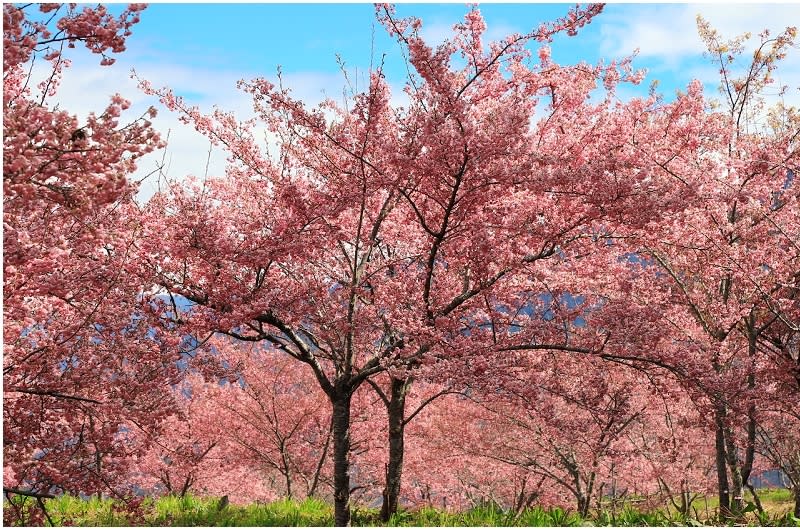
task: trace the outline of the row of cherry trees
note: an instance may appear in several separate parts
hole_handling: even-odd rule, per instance
[[[67,61],[61,52],[80,43],[109,63],[121,51],[142,6],[133,5],[115,18],[104,9],[48,5],[4,8],[4,491],[39,500],[60,492],[104,493],[133,501],[137,488],[180,495],[193,491],[247,500],[315,496],[333,499],[336,525],[349,524],[351,497],[367,503],[380,499],[385,520],[405,501],[459,507],[488,498],[518,510],[535,503],[573,505],[581,514],[630,492],[652,497],[687,515],[694,495],[716,491],[724,515],[740,514],[755,472],[776,467],[783,471],[800,505],[800,301],[800,209],[796,179],[800,117],[794,109],[762,103],[778,63],[793,46],[796,30],[760,35],[754,55],[744,54],[744,37],[727,43],[700,19],[700,33],[721,73],[723,102],[712,108],[697,81],[668,103],[657,96],[620,101],[617,86],[643,80],[628,59],[599,65],[554,63],[548,45],[560,32],[573,36],[603,10],[599,4],[575,9],[562,19],[494,43],[483,42],[486,26],[477,8],[470,11],[449,40],[433,48],[420,37],[421,20],[397,18],[391,6],[376,5],[377,19],[397,41],[407,62],[406,107],[395,108],[381,66],[370,73],[369,87],[344,106],[329,100],[312,109],[264,78],[240,83],[253,98],[256,119],[243,121],[221,110],[206,116],[167,89],[140,86],[230,154],[225,176],[178,182],[140,206],[128,176],[141,156],[163,145],[145,118],[119,125],[128,103],[116,94],[105,111],[82,122],[50,104]],[[33,88],[30,72],[35,56],[50,62],[53,74]],[[259,143],[265,127],[275,146]]]

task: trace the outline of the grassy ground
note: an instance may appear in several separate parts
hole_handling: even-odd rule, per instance
[[[787,489],[775,488],[757,490],[757,494],[765,512],[773,516],[773,518],[780,518],[785,515],[791,513],[794,507],[794,500],[791,491]],[[718,511],[719,502],[718,497],[712,495],[708,497],[696,499],[692,505],[696,518],[711,519]],[[758,514],[754,513],[755,511],[754,499],[750,493],[746,491],[744,499],[746,503],[750,503],[749,519],[758,518]]]
[[[221,508],[219,499],[194,497],[147,499],[143,502],[136,517],[112,501],[94,498],[83,500],[75,497],[64,496],[45,501],[48,514],[54,526],[332,526],[333,518],[332,506],[320,500],[310,499],[302,501],[282,500],[267,504],[258,503],[245,506],[229,505]],[[419,526],[424,527],[447,526],[520,526],[533,527],[556,526],[694,526],[718,524],[712,498],[708,500],[708,508],[705,501],[700,501],[702,506],[695,505],[698,515],[689,519],[681,519],[662,510],[643,512],[629,506],[614,511],[604,510],[585,521],[575,513],[557,508],[546,509],[535,507],[516,515],[493,505],[478,507],[464,512],[452,513],[432,508],[401,512],[390,521],[388,526]],[[749,512],[735,525],[772,526],[800,526],[800,521],[787,514],[793,505],[790,493],[786,490],[763,490],[760,496],[767,514],[760,518],[755,512]],[[353,526],[381,526],[377,510],[358,508],[353,511]],[[15,511],[6,501],[4,508],[6,517]],[[17,520],[16,524],[31,525],[31,520]]]

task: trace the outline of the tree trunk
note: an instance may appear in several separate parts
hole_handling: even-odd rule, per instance
[[[333,408],[333,416],[332,420],[333,430],[334,476],[334,509],[335,526],[340,527],[349,526],[351,514],[350,507],[350,487],[349,464],[350,438],[350,413],[352,394],[352,389],[348,388],[344,390],[338,389],[330,396]]]
[[[727,426],[724,430],[724,435],[726,446],[726,453],[730,474],[730,509],[733,514],[740,515],[744,507],[744,483],[742,476],[737,449],[731,430]]]
[[[691,504],[692,503],[691,494],[688,483],[687,479],[681,479],[681,502],[679,511],[684,518],[688,518],[690,516]]]
[[[720,514],[726,514],[730,512],[730,506],[729,487],[727,471],[727,464],[724,429],[725,412],[725,405],[721,403],[721,399],[718,395],[714,413],[715,419],[715,457],[718,482],[719,504]]]
[[[590,500],[591,502],[590,496],[586,495],[578,494],[577,498],[578,504],[578,512],[581,518],[587,518],[589,513],[590,505]]]
[[[794,508],[794,517],[800,519],[800,483],[793,488],[795,505]]]
[[[741,515],[745,505],[744,500],[745,487],[749,480],[755,453],[756,415],[755,405],[751,404],[748,408],[747,438],[743,463],[740,459],[740,452],[737,447],[732,429],[723,420],[723,435],[726,446],[726,455],[729,469],[730,483],[730,511],[736,516]],[[747,324],[748,334],[748,350],[751,360],[751,364],[747,379],[747,387],[750,391],[755,388],[755,357],[757,350],[754,315],[752,313],[748,318]]]
[[[383,494],[383,503],[381,509],[381,518],[382,522],[388,522],[392,515],[396,513],[398,508],[398,502],[401,484],[404,452],[405,401],[409,384],[407,379],[391,378],[391,395],[388,407],[389,447],[389,455],[386,473],[386,482]]]
[[[281,468],[280,473],[284,476],[286,496],[289,500],[293,498],[291,472],[288,454],[286,450],[285,443],[281,440],[279,447],[281,458]]]
[[[186,496],[193,482],[193,479],[191,475],[187,476],[178,496],[182,498]]]
[[[763,508],[759,498],[755,490],[750,483],[750,479],[753,468],[755,457],[756,435],[757,427],[756,414],[757,412],[755,403],[751,402],[748,408],[746,431],[747,433],[744,461],[741,467],[741,478],[743,486],[749,489],[753,495],[754,501],[759,512],[763,514]],[[755,315],[752,311],[748,320],[748,353],[750,360],[750,368],[747,378],[747,388],[751,391],[755,390],[756,378],[756,367],[757,343],[758,333],[755,326]]]

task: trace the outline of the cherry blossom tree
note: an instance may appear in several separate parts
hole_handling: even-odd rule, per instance
[[[373,72],[367,93],[356,95],[351,110],[327,101],[313,111],[290,97],[287,90],[260,78],[241,86],[253,95],[255,112],[279,144],[277,155],[258,147],[253,121],[238,123],[233,115],[219,111],[206,117],[169,91],[142,86],[231,153],[228,175],[157,196],[148,204],[148,235],[141,254],[161,287],[196,304],[178,318],[198,330],[221,332],[243,341],[267,341],[308,366],[333,406],[336,524],[349,523],[349,423],[352,394],[368,379],[392,366],[405,369],[474,351],[484,337],[489,348],[501,351],[543,336],[535,318],[510,340],[497,307],[519,308],[533,298],[526,281],[546,261],[563,259],[568,244],[590,236],[589,224],[634,203],[634,198],[606,188],[604,165],[617,164],[614,145],[602,145],[596,119],[611,106],[611,97],[598,104],[587,103],[587,96],[601,84],[610,92],[621,79],[639,80],[627,62],[608,66],[559,67],[550,61],[548,48],[542,47],[539,62],[526,67],[525,42],[549,40],[558,31],[573,33],[600,10],[596,5],[523,36],[515,35],[485,48],[480,38],[486,27],[475,9],[456,28],[456,37],[434,51],[419,38],[420,20],[396,20],[390,7],[378,6],[380,20],[407,51],[414,73],[405,88],[412,102],[407,109],[392,109],[380,68]],[[546,118],[536,122],[534,112],[540,97],[549,101]],[[488,319],[487,312],[494,314],[493,333],[473,325]],[[587,334],[585,349],[600,346],[603,338]],[[459,54],[467,65],[456,69],[449,64],[452,54]],[[160,228],[165,222],[176,228],[165,235]]]
[[[519,511],[535,502],[575,506],[581,514],[626,490],[668,501],[684,516],[715,473],[722,515],[741,515],[751,475],[770,463],[787,474],[800,507],[796,406],[800,394],[799,197],[796,179],[800,113],[781,104],[768,109],[762,98],[797,31],[760,35],[751,59],[737,71],[747,37],[725,41],[701,19],[700,33],[722,77],[722,102],[713,106],[696,81],[669,103],[656,95],[619,102],[617,85],[642,80],[628,59],[607,64],[556,65],[547,46],[557,33],[576,34],[602,7],[579,7],[529,33],[485,44],[486,24],[474,7],[437,48],[423,42],[419,18],[399,19],[391,6],[376,5],[377,18],[407,58],[406,107],[394,107],[382,64],[371,68],[368,88],[341,105],[329,100],[311,109],[284,87],[261,78],[239,84],[253,99],[254,118],[243,122],[219,109],[206,116],[167,89],[143,88],[230,154],[226,175],[174,184],[140,208],[132,200],[137,187],[127,179],[141,156],[162,145],[145,116],[121,125],[128,102],[118,95],[84,122],[51,104],[68,65],[64,51],[82,44],[108,65],[123,48],[143,7],[133,4],[115,18],[106,9],[46,4],[4,7],[4,491],[39,500],[60,492],[127,495],[136,484],[182,496],[191,490],[246,501],[309,496],[334,499],[336,525],[349,525],[351,499],[382,499],[384,521],[405,501],[459,507],[488,499]],[[36,86],[30,71],[37,56],[49,65],[49,75]]]
[[[549,352],[532,358],[516,360],[514,368],[504,369],[511,372],[497,387],[481,389],[473,398],[489,413],[493,427],[489,432],[484,431],[490,438],[483,443],[482,456],[524,469],[547,479],[572,496],[578,513],[586,517],[594,501],[600,497],[604,483],[619,489],[612,475],[629,457],[632,448],[625,437],[633,424],[639,423],[648,407],[648,384],[646,378],[618,370],[607,370],[607,361],[593,356],[580,357],[573,353]]]
[[[778,63],[792,45],[796,30],[791,27],[776,37],[763,33],[742,78],[736,78],[734,63],[743,51],[744,36],[725,43],[703,20],[699,21],[700,34],[721,71],[724,106],[710,110],[697,82],[673,103],[659,105],[648,124],[636,128],[633,135],[644,156],[664,169],[653,177],[671,179],[682,195],[669,224],[618,224],[614,246],[620,251],[607,253],[608,289],[600,287],[605,305],[594,324],[612,331],[603,356],[638,366],[649,364],[676,374],[697,404],[705,401],[716,442],[716,466],[721,509],[728,514],[740,514],[743,508],[743,492],[748,483],[754,465],[759,409],[770,399],[768,391],[776,375],[775,362],[790,370],[794,360],[780,339],[770,341],[771,330],[791,324],[797,283],[797,194],[793,176],[796,170],[798,123],[794,114],[783,108],[780,121],[765,111],[760,98]],[[638,321],[632,329],[621,324]]]
[[[320,391],[312,373],[283,352],[272,350],[259,351],[252,345],[241,346],[229,341],[223,343],[216,341],[216,348],[220,360],[230,367],[226,385],[207,383],[199,397],[204,403],[204,410],[219,431],[231,460],[242,466],[255,470],[267,477],[274,491],[286,498],[321,496],[330,484],[329,460],[331,436],[331,415],[325,395]]]
[[[145,432],[139,433],[151,449],[136,463],[135,473],[141,476],[137,480],[139,486],[145,489],[182,497],[188,493],[199,483],[220,477],[224,466],[219,463],[218,450],[223,433],[213,428],[215,423],[207,402],[202,399],[201,392],[205,382],[200,375],[190,374],[174,389],[176,405],[172,414],[164,420],[159,431],[155,433]]]
[[[793,513],[795,517],[800,517],[800,435],[800,427],[798,419],[789,414],[776,412],[770,412],[762,419],[757,435],[757,450],[773,468],[781,471],[793,493],[795,503]]]
[[[109,54],[122,52],[143,5],[131,5],[115,18],[103,7],[82,8],[52,4],[24,5],[3,5],[4,27],[3,127],[4,131],[4,306],[4,491],[40,499],[58,491],[124,494],[126,465],[137,446],[129,439],[135,424],[157,424],[168,406],[156,382],[169,382],[171,365],[164,362],[173,339],[147,327],[149,307],[135,296],[141,286],[131,279],[131,251],[139,230],[131,202],[135,187],[126,179],[140,157],[161,144],[145,117],[122,126],[119,118],[129,103],[117,94],[102,112],[89,114],[85,123],[51,103],[69,63],[64,51],[80,45],[101,56],[101,65],[113,63]],[[47,63],[50,73],[37,85],[30,72],[35,59]]]

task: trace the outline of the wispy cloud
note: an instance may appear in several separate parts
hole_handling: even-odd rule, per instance
[[[149,175],[140,186],[139,200],[145,201],[157,190],[159,182],[157,169],[162,166],[161,173],[171,180],[181,180],[187,176],[224,175],[227,155],[221,148],[211,148],[209,140],[191,126],[181,122],[178,115],[164,108],[157,99],[142,92],[130,75],[131,69],[135,66],[138,78],[149,81],[154,87],[169,87],[189,104],[198,106],[203,113],[211,112],[215,106],[224,111],[232,111],[240,120],[253,117],[252,100],[250,95],[236,88],[237,80],[257,78],[261,73],[224,71],[184,66],[177,64],[139,62],[135,65],[122,58],[111,67],[98,67],[96,61],[79,58],[66,72],[61,86],[53,102],[84,120],[90,112],[99,112],[105,107],[111,95],[118,92],[131,102],[131,107],[121,118],[122,123],[138,118],[152,105],[158,109],[158,116],[151,120],[154,127],[168,143],[166,151],[159,151],[142,158],[132,179],[140,180]],[[307,72],[291,72],[282,74],[283,85],[291,90],[291,96],[313,107],[329,97],[341,105],[345,97],[346,80],[343,73]],[[355,90],[362,91],[368,87],[366,72],[349,71],[348,75]],[[397,106],[407,105],[409,99],[400,87],[392,87],[392,105]],[[265,77],[274,83],[278,81],[274,73]],[[46,73],[43,68],[34,76],[40,78]]]
[[[102,111],[112,94],[119,93],[131,102],[131,106],[120,119],[121,123],[133,120],[144,114],[150,106],[155,106],[159,112],[157,117],[151,120],[154,127],[168,143],[167,152],[159,151],[142,158],[132,179],[139,180],[152,173],[164,162],[163,172],[170,178],[181,179],[188,175],[204,176],[207,164],[209,174],[220,174],[224,172],[225,156],[219,149],[213,149],[209,160],[209,141],[190,126],[180,122],[177,115],[164,109],[155,97],[148,96],[138,89],[136,80],[132,79],[130,74],[133,64],[121,57],[112,67],[98,67],[97,62],[79,56],[65,73],[63,81],[53,102],[84,120],[89,113]],[[155,87],[170,86],[179,95],[184,95],[189,103],[210,111],[212,104],[218,104],[220,108],[234,111],[243,118],[250,114],[250,98],[236,89],[237,75],[232,72],[204,71],[171,64],[153,64],[141,63],[135,65],[139,78],[149,80]],[[156,191],[158,178],[153,174],[141,183],[139,198],[144,201]],[[40,77],[44,72],[37,72]]]
[[[800,10],[796,4],[671,4],[653,5],[637,5],[635,9],[622,5],[598,18],[602,37],[601,48],[605,55],[615,56],[626,55],[638,48],[642,57],[657,58],[669,64],[675,64],[681,60],[702,54],[704,47],[697,33],[696,17],[699,13],[724,36],[734,36],[748,31],[756,34],[766,27],[775,33],[800,19]]]
[[[600,52],[609,57],[623,57],[638,49],[640,61],[646,63],[657,78],[668,76],[685,80],[698,79],[709,88],[716,87],[719,82],[719,72],[703,54],[705,47],[697,32],[696,19],[698,14],[705,18],[725,40],[749,31],[753,36],[746,46],[746,52],[751,53],[759,41],[757,34],[768,28],[773,36],[800,20],[800,8],[795,4],[784,4],[696,4],[638,5],[634,7],[618,5],[598,18],[601,37]],[[780,66],[775,78],[775,89],[767,91],[776,94],[779,86],[786,85],[796,88],[787,92],[785,100],[788,104],[800,105],[800,92],[796,89],[800,84],[800,53],[793,49]],[[767,98],[771,102],[777,100],[775,96]]]

